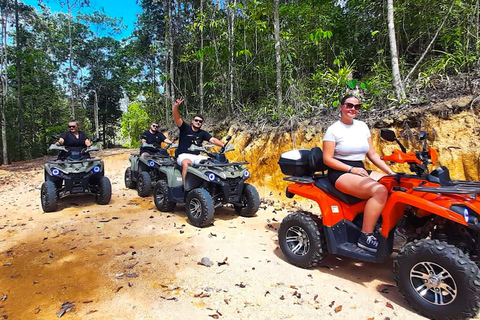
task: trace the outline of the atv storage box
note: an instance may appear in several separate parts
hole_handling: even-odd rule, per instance
[[[282,153],[282,154],[278,162],[279,165],[283,174],[293,176],[306,176],[311,175],[311,171],[309,163],[310,149],[295,149],[290,151]]]

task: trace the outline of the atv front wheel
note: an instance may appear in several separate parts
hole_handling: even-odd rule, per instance
[[[260,203],[260,201],[258,193],[254,186],[247,183],[245,183],[241,197],[241,205],[234,205],[235,210],[238,215],[246,217],[251,217],[255,215],[258,210]]]
[[[279,245],[287,260],[294,265],[304,268],[309,268],[318,265],[322,260],[326,258],[327,254],[326,242],[321,219],[311,213],[298,211],[298,212],[292,213],[285,217],[279,227],[278,236]]]
[[[151,178],[148,172],[146,171],[141,171],[138,176],[137,187],[137,191],[139,196],[142,197],[146,197],[150,195],[152,190],[151,189]]]
[[[190,222],[195,226],[200,227],[204,227],[212,224],[214,217],[214,204],[213,200],[211,196],[205,189],[201,188],[197,188],[189,192],[186,201],[186,206],[187,216]]]
[[[101,205],[105,205],[108,204],[111,199],[111,185],[110,180],[106,177],[104,176],[99,180],[98,185],[98,192],[96,195],[96,202]]]
[[[42,184],[41,189],[41,202],[42,208],[44,212],[52,212],[56,210],[57,206],[58,198],[55,185],[52,181],[46,181]]]
[[[422,315],[432,319],[461,319],[472,318],[476,316],[480,307],[480,276],[478,266],[465,254],[459,249],[452,245],[438,240],[423,239],[410,242],[403,246],[394,262],[394,271],[395,279],[400,291],[409,304]]]
[[[171,201],[169,195],[168,190],[168,186],[167,181],[163,180],[159,180],[156,184],[153,191],[153,196],[155,205],[158,210],[162,212],[167,212],[171,211],[175,208],[176,204],[175,202]]]
[[[130,189],[134,189],[136,187],[136,183],[134,180],[133,182],[132,171],[131,167],[128,167],[125,172],[124,179],[126,188]]]

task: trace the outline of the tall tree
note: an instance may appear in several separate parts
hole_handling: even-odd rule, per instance
[[[3,164],[8,164],[7,132],[7,122],[6,115],[8,87],[8,42],[9,44],[8,35],[9,29],[8,27],[10,23],[9,20],[11,12],[11,5],[9,0],[5,0],[0,2],[1,33],[0,64],[0,75],[2,91],[1,96],[1,124],[2,144],[2,148]]]
[[[391,60],[392,69],[393,85],[395,89],[396,97],[398,101],[403,101],[406,97],[404,86],[401,76],[399,66],[398,57],[397,44],[395,30],[394,15],[394,11],[393,0],[387,0],[387,6],[388,16],[387,14],[388,24],[389,37]]]
[[[276,83],[277,105],[277,115],[280,111],[280,108],[282,104],[282,71],[281,67],[282,67],[281,57],[280,34],[280,30],[279,7],[279,0],[274,0],[274,27],[275,49],[276,71],[276,79],[277,79]]]
[[[230,110],[234,113],[234,65],[235,43],[235,15],[237,4],[237,0],[230,0],[228,8],[229,8],[229,28],[228,45],[229,55],[228,66],[229,82],[228,80],[229,86],[229,102]]]
[[[200,35],[200,56],[199,85],[200,113],[203,114],[203,101],[204,101],[203,97],[204,93],[203,89],[204,83],[204,37],[203,32],[204,28],[204,24],[205,18],[204,20],[203,4],[203,0],[200,0],[200,21],[199,25]]]
[[[69,71],[70,93],[70,99],[71,115],[74,120],[76,118],[75,107],[74,79],[73,60],[74,60],[73,53],[72,25],[73,19],[73,13],[72,15],[73,10],[79,9],[90,4],[90,0],[58,0],[58,3],[63,7],[67,7],[68,17],[68,30],[69,52],[69,58],[68,65]]]

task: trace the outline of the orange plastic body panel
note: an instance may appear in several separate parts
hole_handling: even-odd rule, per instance
[[[389,161],[399,163],[406,163],[404,162],[411,163],[416,163],[420,165],[423,163],[416,157],[415,152],[411,152],[405,153],[399,150],[394,150],[391,155],[385,155],[381,157],[384,161]]]
[[[389,191],[389,197],[385,206],[382,212],[382,219],[383,221],[381,234],[387,238],[390,231],[404,215],[404,210],[406,205],[418,208],[421,216],[434,214],[455,222],[466,226],[467,224],[461,215],[448,209],[452,204],[462,204],[477,212],[480,212],[480,201],[476,199],[472,199],[469,195],[457,194],[440,194],[415,191],[411,188],[418,187],[421,182],[423,187],[438,187],[438,185],[419,178],[405,177],[400,177],[400,183],[392,176],[387,176],[378,181],[386,186]],[[352,221],[356,215],[364,211],[366,201],[351,205],[341,202],[332,196],[324,192],[312,183],[303,184],[301,183],[295,183],[288,186],[288,191],[303,197],[311,199],[317,202],[322,213],[322,217],[323,225],[331,227],[343,220],[347,220]],[[407,191],[395,191],[393,187],[405,189]]]

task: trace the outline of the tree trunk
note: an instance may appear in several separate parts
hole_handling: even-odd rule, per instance
[[[203,114],[204,94],[203,88],[204,84],[204,63],[203,50],[204,46],[203,31],[204,24],[203,9],[203,0],[200,0],[200,15],[201,19],[200,36],[200,51],[201,53],[199,71],[199,86],[200,108],[200,113]]]
[[[23,136],[23,93],[22,88],[23,84],[22,73],[22,69],[20,53],[21,49],[21,43],[20,45],[21,37],[19,24],[18,1],[19,0],[15,0],[15,15],[16,37],[16,61],[17,83],[17,110],[18,138],[18,155],[20,159],[23,159],[23,150],[22,146]]]
[[[281,58],[280,35],[279,12],[279,0],[274,0],[274,29],[275,45],[276,67],[276,76],[277,80],[276,84],[277,102],[277,115],[279,114],[282,103],[282,81]]]
[[[73,85],[73,61],[72,63],[73,57],[73,53],[72,32],[71,28],[72,14],[72,7],[69,0],[67,0],[66,5],[67,3],[68,13],[68,22],[69,44],[69,67],[70,89],[70,97],[71,115],[72,119],[75,119],[74,92]]]
[[[172,108],[173,108],[175,99],[174,76],[174,62],[173,53],[174,49],[173,44],[173,37],[172,33],[173,31],[173,27],[172,18],[173,20],[172,11],[172,4],[170,0],[167,1],[168,5],[168,35],[169,51],[168,55],[170,62],[170,83],[169,81],[171,98],[170,103]]]
[[[398,55],[396,41],[395,29],[394,22],[394,13],[393,0],[387,0],[387,9],[388,13],[387,18],[388,22],[389,38],[391,55],[393,84],[396,94],[396,99],[400,102],[406,98],[405,92],[401,77],[399,68]]]
[[[233,5],[234,9],[229,7],[230,18],[229,29],[228,45],[229,49],[229,64],[228,68],[229,76],[229,101],[230,109],[233,113],[234,111],[234,55],[234,34],[235,18],[236,0],[233,0]]]
[[[7,104],[7,97],[8,75],[7,71],[8,65],[8,59],[7,55],[8,51],[8,31],[7,33],[8,25],[8,1],[5,7],[1,12],[1,57],[0,76],[2,88],[1,101],[1,123],[2,145],[3,164],[8,165],[7,133],[7,129],[6,114],[5,112]]]

